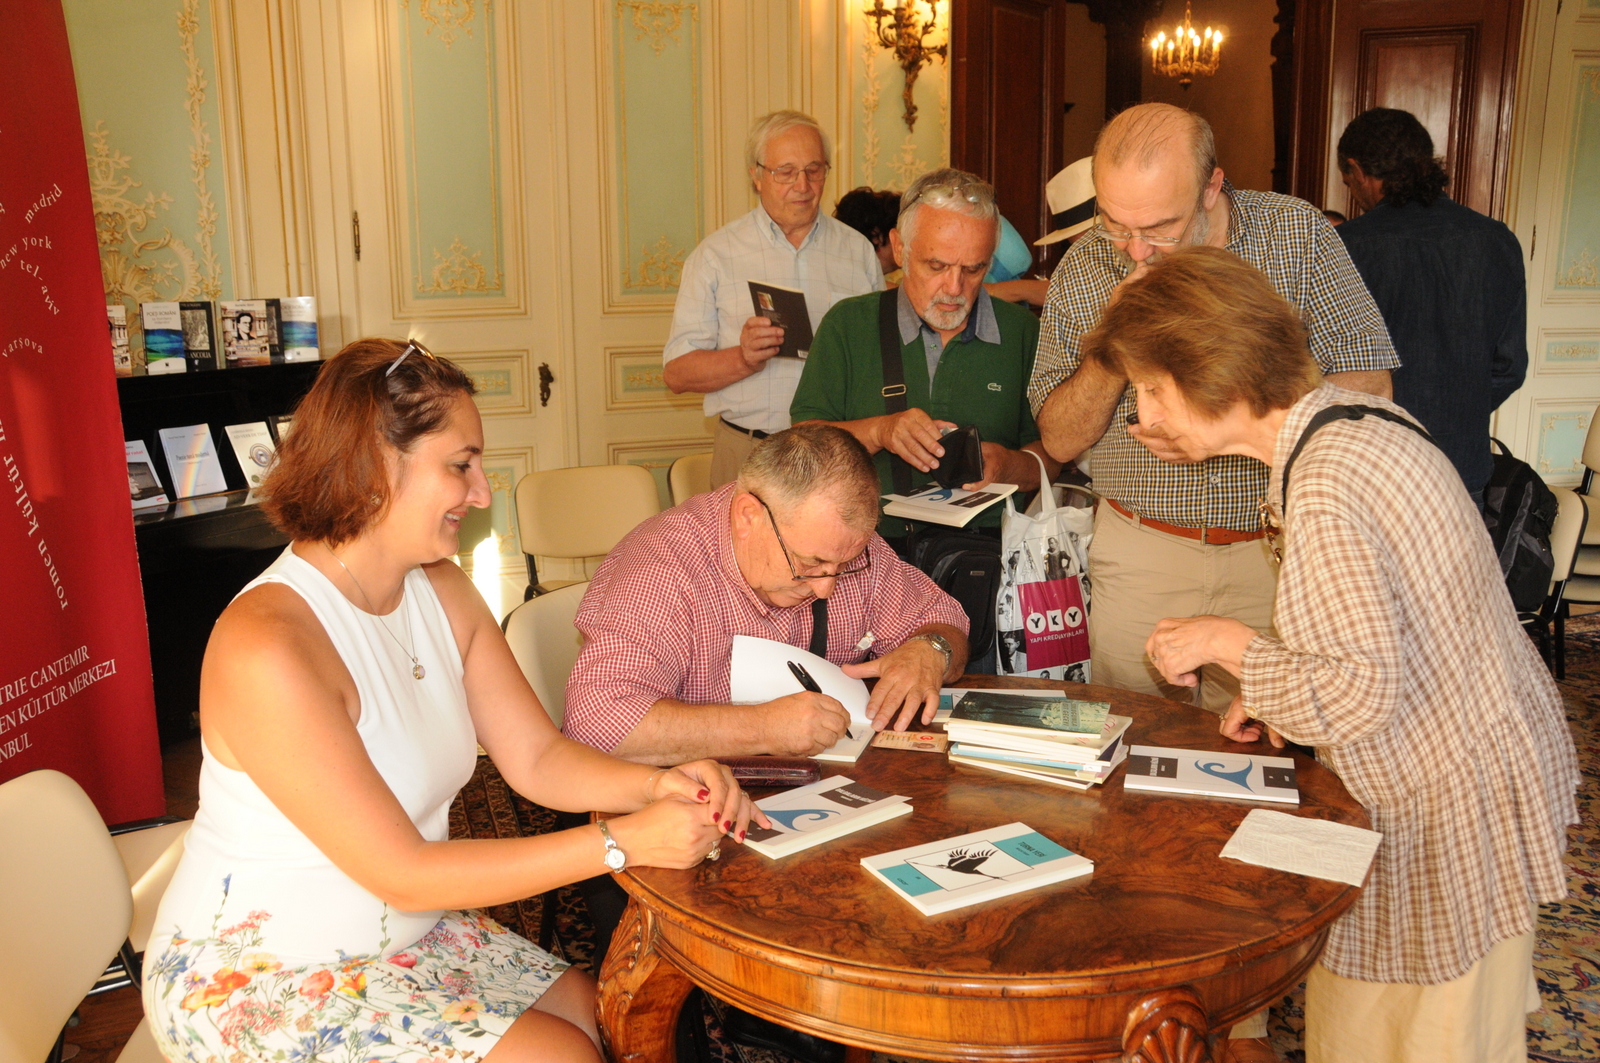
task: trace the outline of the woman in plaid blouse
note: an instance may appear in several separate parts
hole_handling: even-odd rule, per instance
[[[1251,456],[1272,468],[1262,515],[1281,558],[1272,635],[1216,615],[1162,620],[1146,645],[1152,664],[1169,682],[1193,686],[1197,668],[1214,663],[1240,676],[1242,692],[1223,720],[1222,733],[1237,741],[1310,744],[1364,806],[1384,838],[1361,898],[1335,925],[1307,984],[1306,1041],[1309,1062],[1524,1060],[1525,1012],[1539,1007],[1530,967],[1537,904],[1565,897],[1566,827],[1575,822],[1576,757],[1557,689],[1519,624],[1480,516],[1450,462],[1397,405],[1322,383],[1297,315],[1257,270],[1220,248],[1180,250],[1125,287],[1086,342],[1086,355],[1130,378],[1138,394],[1138,420],[1198,462],[1224,453]],[[1304,440],[1285,491],[1284,469],[1314,415],[1335,404],[1373,407],[1411,423],[1371,416],[1333,419]]]

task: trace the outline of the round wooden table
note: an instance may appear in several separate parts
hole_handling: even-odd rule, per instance
[[[724,845],[722,860],[685,871],[639,868],[617,876],[631,900],[601,970],[599,1020],[615,1061],[672,1061],[675,1018],[692,984],[753,1013],[849,1045],[936,1060],[1103,1060],[1204,1063],[1216,1036],[1294,987],[1321,950],[1329,925],[1353,903],[1358,891],[1345,885],[1219,859],[1221,848],[1251,807],[1267,807],[1364,827],[1369,819],[1334,774],[1296,753],[1300,808],[1123,791],[1123,769],[1099,788],[1081,791],[955,765],[939,754],[869,748],[856,765],[824,765],[826,770],[911,799],[914,812],[775,862],[737,845]],[[860,858],[1019,820],[1096,863],[1093,875],[930,918],[922,915],[861,868]],[[1284,755],[1264,744],[1242,746],[1219,737],[1216,716],[1193,707],[1111,688],[967,676],[965,686],[1049,687],[1105,702],[1135,719],[1126,740],[1133,744]]]

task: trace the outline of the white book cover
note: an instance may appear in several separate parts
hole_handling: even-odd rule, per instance
[[[954,527],[964,527],[981,512],[1017,491],[1016,484],[991,483],[981,491],[969,491],[958,488],[945,488],[933,483],[908,495],[888,494],[881,497],[888,500],[883,509],[886,515],[941,524]]]
[[[300,296],[280,298],[280,331],[284,362],[318,361],[320,356],[315,296]]]
[[[169,500],[160,482],[159,476],[143,440],[126,440],[125,447],[130,493],[134,510],[167,505]]]
[[[895,817],[909,814],[911,806],[905,796],[887,794],[840,775],[773,795],[756,802],[774,825],[769,830],[750,824],[743,844],[769,858],[779,858]]]
[[[1108,714],[1101,734],[1089,740],[1068,734],[1049,734],[1025,735],[972,726],[954,718],[946,722],[945,730],[952,740],[968,745],[1011,751],[1013,755],[1029,755],[1047,759],[1084,762],[1095,759],[1125,733],[1133,721],[1130,717]]]
[[[197,425],[160,429],[159,435],[176,495],[181,499],[227,491],[227,485],[208,424]]]
[[[107,313],[112,345],[115,375],[119,377],[133,376],[126,307],[121,304],[107,304]]]
[[[959,749],[961,755],[977,756],[1020,763],[1034,763],[1047,766],[1068,767],[1077,770],[1085,767],[1108,762],[1117,749],[1123,746],[1121,739],[1132,722],[1131,718],[1116,716],[1111,719],[1112,733],[1105,746],[1100,749],[1064,744],[1052,749],[1020,749],[998,744],[990,740],[991,736],[979,732],[971,734],[961,732],[950,734],[953,752]]]
[[[1057,844],[1019,821],[1006,825],[861,859],[865,868],[925,915],[933,915],[1093,873],[1093,862]]]
[[[275,458],[275,445],[266,422],[253,422],[225,427],[236,458],[250,488],[259,487]]]
[[[805,690],[788,665],[792,662],[803,667],[817,683],[822,693],[838,700],[850,716],[849,730],[832,747],[816,755],[815,759],[853,764],[872,741],[874,730],[866,715],[869,693],[863,681],[846,675],[840,668],[823,658],[782,642],[741,635],[735,635],[730,662],[730,700],[736,704],[761,704]]]
[[[1298,805],[1299,801],[1294,761],[1290,758],[1141,746],[1130,748],[1125,789],[1253,800]]]

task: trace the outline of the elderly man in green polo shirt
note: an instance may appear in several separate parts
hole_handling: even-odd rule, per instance
[[[983,443],[983,480],[963,486],[974,490],[990,482],[1014,483],[1026,491],[1039,486],[1038,454],[1053,478],[1060,467],[1044,449],[1026,397],[1039,329],[1037,320],[1026,310],[991,298],[981,285],[998,241],[998,215],[992,187],[974,175],[946,167],[922,175],[904,193],[896,229],[889,236],[895,260],[906,272],[899,289],[841,300],[826,314],[817,331],[790,409],[791,422],[824,421],[850,432],[874,455],[885,494],[894,490],[892,454],[910,465],[912,487],[924,485],[944,451],[939,441],[942,430],[975,423]],[[880,300],[893,300],[905,386],[905,410],[892,414],[886,407],[880,327]],[[911,526],[902,519],[883,517],[878,533],[900,549]],[[996,505],[975,519],[970,528],[998,529],[1001,508]]]

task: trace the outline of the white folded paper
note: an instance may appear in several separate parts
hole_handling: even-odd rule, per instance
[[[1283,871],[1361,886],[1383,837],[1381,833],[1352,826],[1264,809],[1253,809],[1221,850],[1221,856]]]
[[[863,681],[846,675],[840,668],[823,658],[782,642],[737,634],[733,641],[730,665],[730,699],[735,704],[759,704],[801,692],[804,688],[788,666],[789,662],[798,663],[810,674],[824,694],[836,699],[850,715],[850,730],[854,737],[845,736],[817,759],[854,762],[870,742],[874,732],[866,711],[869,693]]]

